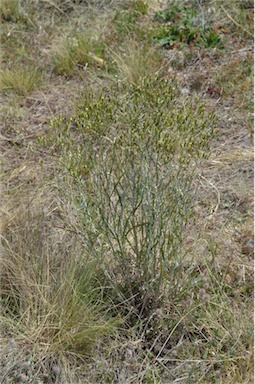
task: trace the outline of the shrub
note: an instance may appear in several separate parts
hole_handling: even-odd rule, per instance
[[[106,90],[98,95],[88,94],[84,102],[78,109],[77,113],[69,122],[57,121],[53,125],[58,131],[56,147],[61,149],[63,163],[73,177],[78,186],[79,196],[77,203],[83,228],[84,243],[90,257],[99,260],[104,283],[118,300],[133,298],[133,305],[139,316],[148,316],[148,312],[156,306],[161,294],[165,291],[176,295],[179,289],[178,272],[181,268],[183,256],[182,247],[186,224],[190,216],[194,186],[196,165],[201,158],[208,155],[208,144],[213,134],[213,117],[206,115],[204,106],[188,99],[181,103],[176,85],[165,80],[152,78],[142,80],[139,84],[122,86],[116,89]]]

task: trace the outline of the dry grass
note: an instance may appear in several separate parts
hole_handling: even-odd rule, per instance
[[[38,89],[42,83],[42,76],[40,71],[36,69],[30,68],[19,68],[21,69],[5,70],[0,70],[0,89],[4,91],[12,91],[22,96],[26,95]]]
[[[162,60],[160,52],[155,49],[142,47],[139,43],[131,39],[117,52],[113,50],[110,54],[111,58],[112,58],[116,73],[116,77],[121,81],[125,81],[132,84],[138,84],[141,79],[152,76],[157,76],[162,70]]]
[[[26,368],[31,378],[37,379],[36,369],[39,373],[39,377],[45,371],[51,378],[52,356],[57,360],[59,355],[64,363],[68,364],[68,356],[88,355],[98,339],[114,333],[116,328],[116,320],[112,320],[106,313],[109,310],[101,300],[102,288],[98,284],[94,286],[93,277],[95,265],[89,264],[75,235],[70,234],[61,228],[61,217],[65,214],[59,202],[59,197],[51,187],[38,185],[36,191],[22,186],[17,186],[20,191],[9,194],[9,201],[2,208],[1,244],[2,248],[1,263],[1,284],[2,304],[1,323],[3,343],[8,348],[12,345],[14,350],[9,352],[10,358],[16,360],[15,367],[7,363],[4,374],[10,379],[16,379],[23,374],[22,367],[27,354],[27,347],[30,352],[30,366]],[[18,349],[20,355],[19,359],[15,358],[15,353]]]
[[[99,31],[87,29],[86,31],[74,32],[76,31],[69,31],[68,35],[54,42],[52,49],[52,62],[55,72],[60,75],[71,76],[80,69],[83,73],[88,68],[96,68],[105,67],[106,63],[104,59],[104,43]]]

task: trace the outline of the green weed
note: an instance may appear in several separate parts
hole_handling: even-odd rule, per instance
[[[159,44],[164,47],[171,48],[177,45],[189,45],[200,46],[206,48],[223,48],[219,32],[211,25],[210,21],[205,22],[199,15],[195,9],[189,6],[181,5],[174,5],[167,10],[156,13],[155,20],[163,24],[163,26],[158,28],[154,33],[154,37]]]
[[[28,91],[16,91],[17,77],[4,89],[19,93],[3,94],[2,121],[2,173],[3,187],[1,215],[1,353],[0,376],[5,384],[16,382],[43,383],[112,383],[116,381],[140,383],[164,383],[173,382],[214,384],[253,383],[253,329],[252,314],[253,274],[252,165],[253,151],[248,146],[247,127],[252,118],[252,68],[253,4],[251,0],[174,1],[152,21],[151,12],[163,2],[132,0],[77,0],[11,1],[2,0],[1,60],[8,73],[43,62],[49,78],[48,87],[21,102],[21,95],[27,95]],[[208,108],[214,109],[219,117],[218,129],[222,136],[212,144],[214,156],[209,159],[210,141],[214,136],[214,119],[199,101],[185,98],[189,88],[210,99]],[[160,74],[172,78],[175,74],[184,88],[180,90],[177,82],[161,80]],[[79,105],[70,119],[69,108],[73,100],[79,100]],[[66,117],[55,119],[49,127],[45,121],[62,111]],[[37,123],[44,137],[36,142]],[[175,49],[170,52],[160,49],[160,45]],[[74,78],[69,82],[55,74]],[[56,36],[64,39],[55,46]],[[38,188],[38,180],[43,181],[44,188]],[[82,86],[84,95],[76,94]]]

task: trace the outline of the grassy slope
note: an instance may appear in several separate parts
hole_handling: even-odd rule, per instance
[[[1,283],[3,290],[1,375],[4,383],[20,382],[39,383],[47,382],[158,383],[180,382],[223,383],[253,383],[252,348],[253,265],[251,240],[253,235],[252,64],[252,31],[253,11],[251,1],[210,1],[200,5],[201,14],[213,20],[215,28],[224,35],[225,48],[221,50],[198,48],[191,52],[189,48],[177,46],[168,50],[160,50],[152,45],[150,37],[156,27],[153,16],[160,8],[157,1],[150,1],[148,10],[139,2],[125,2],[128,12],[123,14],[124,2],[112,2],[107,6],[94,2],[75,4],[70,1],[24,1],[21,6],[14,0],[1,2],[2,33],[1,38],[1,55],[2,71],[0,76],[1,98],[1,147],[2,191],[1,223],[3,258]],[[74,187],[57,162],[58,152],[54,153],[44,141],[53,136],[50,119],[59,115],[70,116],[82,93],[92,86],[96,91],[119,80],[136,83],[140,77],[156,73],[169,79],[176,77],[182,89],[182,95],[200,96],[217,116],[217,129],[220,134],[211,144],[212,153],[199,174],[195,205],[196,218],[187,228],[185,247],[192,264],[187,270],[187,278],[199,281],[187,302],[161,305],[155,312],[155,325],[158,329],[153,340],[143,343],[144,329],[124,329],[109,318],[112,304],[101,303],[100,294],[89,297],[94,283],[85,285],[85,301],[80,302],[73,290],[83,251]],[[17,305],[7,301],[11,297],[22,297],[24,308],[17,307],[22,314],[18,321],[11,319],[5,309]],[[96,343],[90,358],[86,357],[91,340]],[[103,337],[97,340],[92,337],[97,331],[101,327]],[[129,41],[124,42],[129,28],[132,32]],[[80,348],[72,350],[70,340]],[[53,326],[58,328],[57,336],[52,330]],[[48,293],[47,287],[51,287],[53,294]],[[71,315],[66,322],[66,312]]]

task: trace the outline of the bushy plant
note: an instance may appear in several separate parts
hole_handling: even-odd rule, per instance
[[[213,118],[206,115],[204,106],[188,99],[181,103],[176,85],[165,80],[149,78],[144,79],[137,85],[125,85],[120,88],[102,91],[99,95],[91,94],[87,96],[74,117],[68,122],[54,122],[59,131],[57,146],[62,152],[62,160],[77,182],[79,193],[78,205],[84,233],[84,243],[89,254],[100,261],[104,284],[121,300],[133,297],[134,306],[140,315],[147,315],[151,308],[155,308],[162,292],[166,290],[173,293],[179,290],[177,275],[183,260],[182,245],[186,224],[190,216],[190,210],[194,187],[196,164],[203,157],[208,155],[208,144],[213,134]]]

